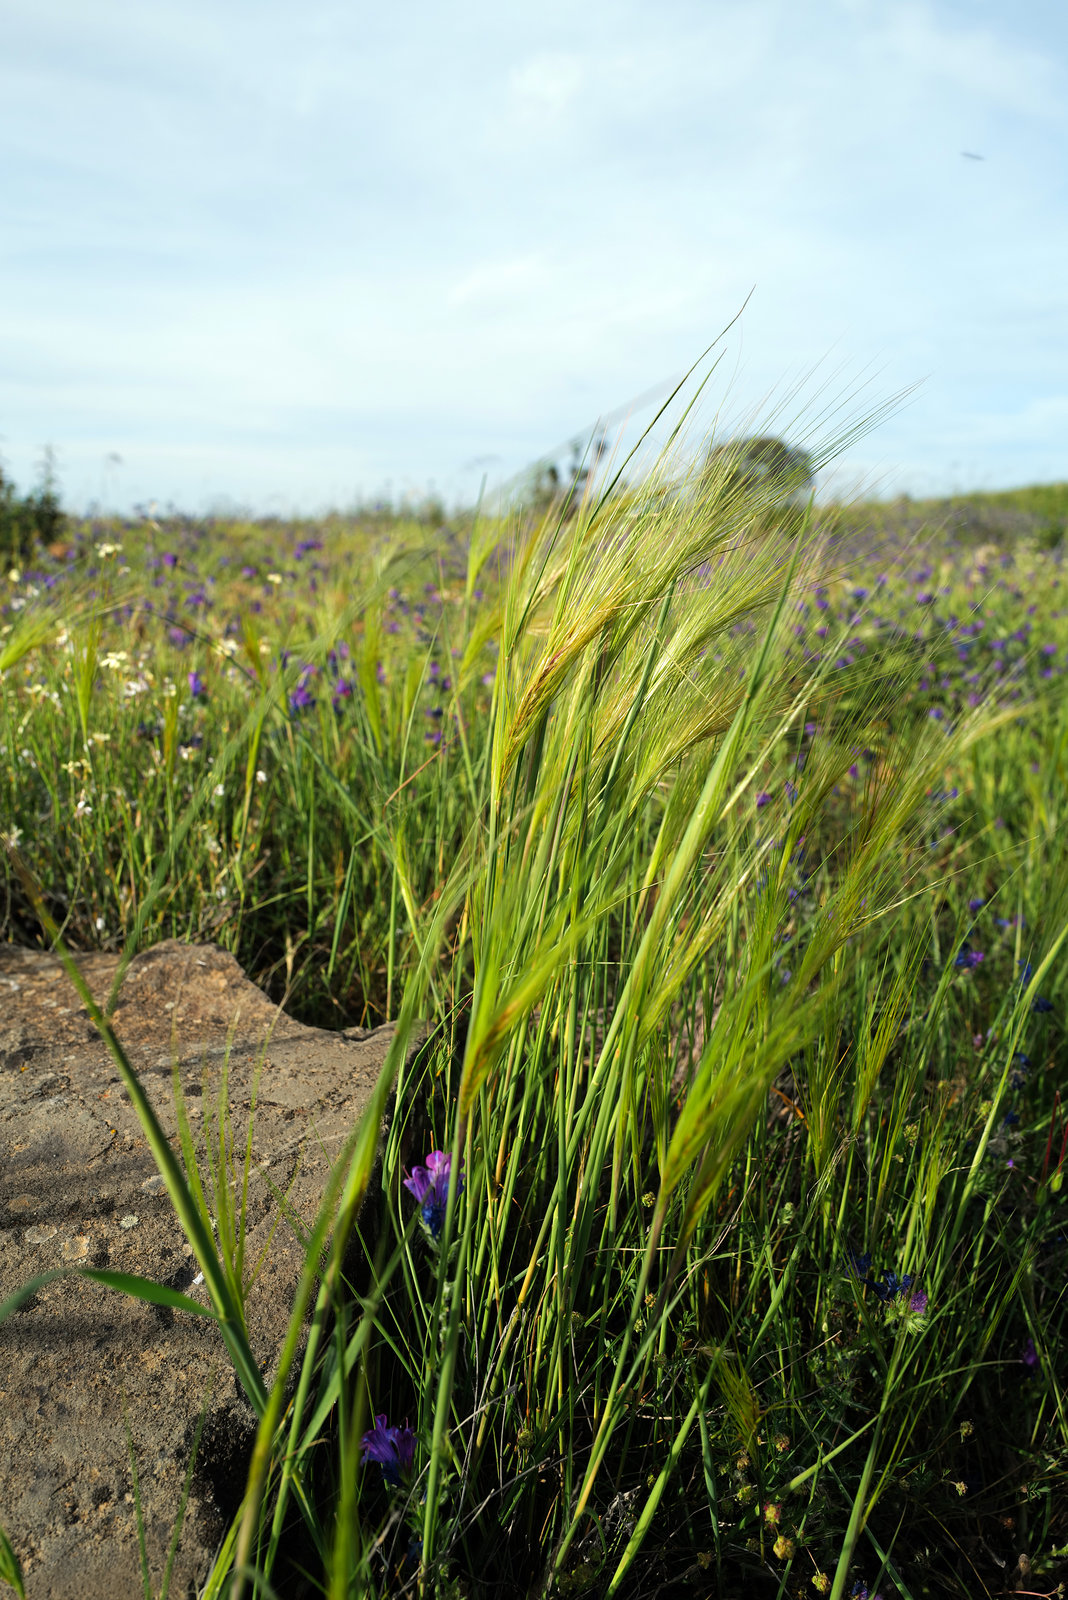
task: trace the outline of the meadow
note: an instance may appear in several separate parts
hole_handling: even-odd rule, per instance
[[[929,505],[782,507],[719,464],[701,473],[665,457],[639,485],[609,484],[575,502],[436,520],[385,512],[302,523],[86,520],[3,575],[0,609],[0,937],[33,946],[136,951],[166,937],[219,942],[295,1017],[326,1028],[397,1023],[394,1049],[317,1225],[278,1380],[264,1390],[242,1326],[242,1258],[211,1233],[222,1188],[190,1184],[194,1141],[162,1166],[259,1425],[245,1499],[203,1595],[813,1597],[1057,1595],[1068,1571],[1064,967],[1068,914],[1068,588],[1063,563],[1064,487]]]

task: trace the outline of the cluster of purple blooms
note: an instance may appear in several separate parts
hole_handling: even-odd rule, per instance
[[[972,947],[970,940],[964,939],[952,962],[955,968],[974,971],[985,959],[985,951]],[[1054,1010],[1053,1002],[1044,996],[1035,996],[1030,1009],[1037,1014],[1048,1014]],[[1024,987],[1031,982],[1034,970],[1030,961],[1021,959],[1017,963],[1020,969],[1020,982]],[[974,917],[987,903],[985,899],[976,897],[968,900],[968,910]],[[1018,920],[1023,927],[1023,919],[997,917],[996,921],[999,928],[1005,930],[1015,927]]]
[[[899,1275],[892,1271],[885,1271],[879,1279],[871,1275],[871,1252],[860,1254],[849,1251],[850,1268],[862,1285],[872,1289],[880,1301],[888,1307],[896,1303],[905,1305],[908,1312],[914,1315],[924,1315],[928,1306],[928,1296],[921,1290],[912,1290],[913,1279],[910,1274]]]
[[[404,1185],[415,1198],[420,1207],[421,1215],[432,1239],[437,1240],[444,1224],[449,1188],[451,1155],[440,1151],[433,1151],[427,1156],[425,1165],[415,1165],[410,1176],[404,1179]],[[457,1178],[457,1197],[463,1190],[464,1182],[462,1169]]]
[[[917,692],[928,699],[928,716],[949,733],[960,710],[980,703],[985,685],[992,679],[1019,680],[1029,668],[1043,681],[1053,678],[1058,648],[1051,640],[1036,641],[1033,630],[1037,604],[1028,605],[1023,625],[998,637],[995,618],[980,616],[981,598],[974,593],[963,618],[945,604],[952,591],[947,584],[932,588],[933,568],[927,563],[910,573],[903,569],[878,575],[873,591],[860,586],[834,597],[822,584],[798,604],[799,619],[793,629],[798,649],[806,661],[815,662],[826,656],[838,670],[847,669],[874,646],[878,637],[929,651],[916,679]],[[1009,575],[995,580],[995,586],[1017,601],[1024,600],[1024,591]],[[968,580],[969,590],[986,583],[989,571],[981,565]],[[1009,553],[1000,558],[1003,572],[1015,565],[1015,558]],[[1008,692],[1015,699],[1025,691],[1018,680]],[[1060,580],[1054,577],[1050,587],[1059,588]]]

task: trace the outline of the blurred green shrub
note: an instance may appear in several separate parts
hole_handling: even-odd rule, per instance
[[[774,436],[756,436],[727,441],[711,448],[706,460],[706,475],[721,480],[728,496],[733,496],[762,522],[781,524],[802,515],[814,486],[815,465],[809,453]]]
[[[0,561],[5,565],[22,565],[30,558],[36,545],[50,546],[61,538],[67,520],[61,507],[51,455],[46,454],[37,488],[22,497],[0,464]]]

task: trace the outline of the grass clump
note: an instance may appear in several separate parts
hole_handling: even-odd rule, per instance
[[[1004,550],[849,544],[846,519],[782,508],[713,453],[689,475],[666,458],[641,487],[549,510],[436,533],[416,524],[311,530],[84,529],[66,567],[20,577],[0,662],[0,780],[10,843],[4,931],[29,943],[42,922],[73,946],[136,949],[166,935],[219,938],[303,1019],[329,1025],[399,1020],[390,1061],[324,1202],[276,1383],[254,1395],[260,1425],[245,1504],[205,1593],[296,1592],[295,1529],[313,1585],[326,1594],[969,1594],[1002,1592],[1013,1568],[1053,1592],[1063,1560],[1067,1413],[1057,1350],[1064,1331],[1063,1130],[1058,1074],[1068,870],[1060,818],[1065,742],[1060,555],[1037,540]],[[191,1149],[163,1165],[199,1246],[213,1248]],[[240,1275],[203,1265],[222,1330],[241,1373]],[[370,1287],[346,1283],[346,1245],[354,1229],[366,1240]],[[368,1189],[383,1108],[394,1092],[378,1188]],[[417,1018],[430,1030],[414,1058],[405,1049]]]

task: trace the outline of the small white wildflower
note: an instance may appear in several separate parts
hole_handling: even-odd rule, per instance
[[[257,784],[264,784],[267,780],[267,773],[261,769],[257,769],[255,776]]]
[[[92,814],[93,806],[82,795],[79,799],[75,807],[75,816],[80,817]]]
[[[281,574],[275,573],[268,573],[266,576],[268,582],[279,586],[283,580]]]
[[[103,931],[105,928],[105,921],[102,916],[98,916],[95,918],[94,925],[98,931]]]
[[[214,785],[213,794],[215,798],[221,798],[225,793],[225,786],[221,783]]]
[[[16,584],[21,581],[21,574],[19,570],[15,568],[11,568],[7,575],[9,583]]]
[[[0,840],[6,845],[11,848],[17,848],[23,836],[23,830],[17,826],[13,826],[9,831],[0,834]]]

